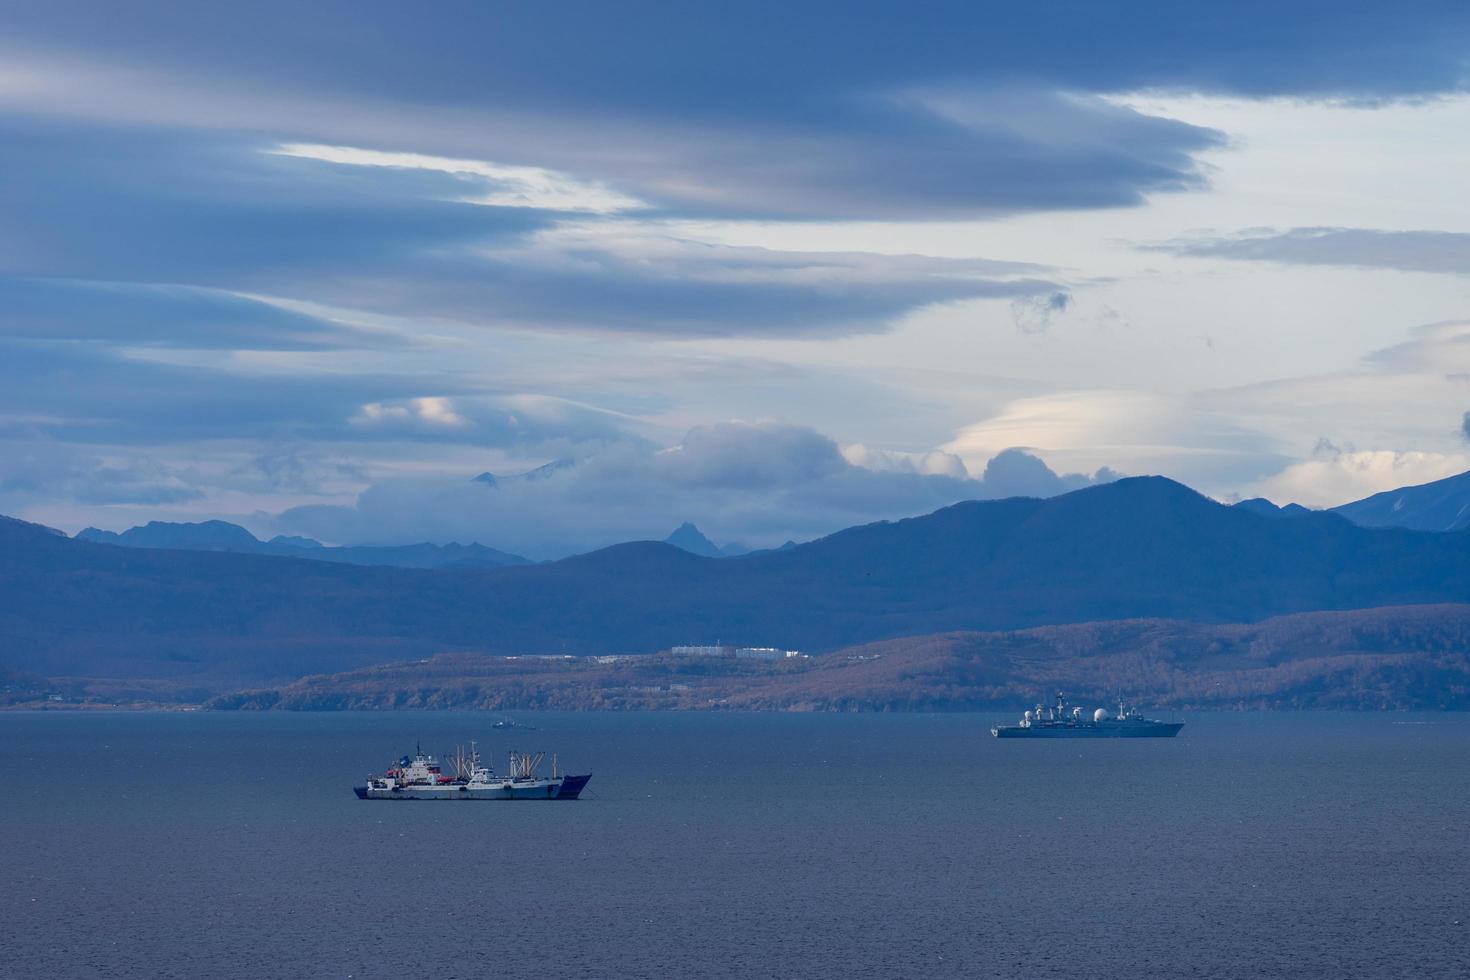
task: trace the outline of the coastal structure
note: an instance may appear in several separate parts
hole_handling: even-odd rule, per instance
[[[722,645],[716,644],[714,645],[682,645],[672,647],[671,653],[676,656],[701,656],[718,657],[729,656],[734,653],[734,648]]]
[[[804,656],[800,651],[783,649],[774,647],[735,647],[717,644],[715,645],[683,645],[671,647],[670,652],[676,656],[726,657],[767,661],[776,661]]]
[[[742,647],[735,650],[735,656],[739,659],[750,659],[768,661],[777,661],[801,656],[800,651],[786,650],[770,647]]]

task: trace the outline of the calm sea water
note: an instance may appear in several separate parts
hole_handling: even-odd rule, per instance
[[[960,977],[1470,977],[1470,718],[1462,715],[1194,715],[1175,741],[1003,742],[988,737],[989,715],[520,714],[537,733],[491,733],[489,716],[461,714],[9,714],[0,715],[4,770],[0,794],[0,975],[8,977]],[[476,735],[500,765],[508,748],[555,748],[564,768],[596,772],[585,799],[575,803],[388,804],[356,801],[349,786],[418,742],[434,752]]]

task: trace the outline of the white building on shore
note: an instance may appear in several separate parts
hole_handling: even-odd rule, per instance
[[[803,656],[800,651],[788,650],[772,647],[734,647],[722,645],[684,645],[671,647],[671,653],[676,656],[722,657],[768,661],[776,661]]]
[[[671,653],[676,656],[696,656],[719,657],[732,656],[735,652],[734,648],[721,645],[685,645],[683,646],[675,646],[671,649]]]

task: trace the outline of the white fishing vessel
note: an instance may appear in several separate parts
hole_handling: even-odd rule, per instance
[[[592,774],[573,775],[560,773],[553,755],[551,776],[539,775],[537,770],[545,758],[545,752],[525,753],[509,752],[509,775],[499,776],[481,758],[473,740],[467,753],[461,746],[450,760],[452,772],[447,774],[438,759],[417,748],[414,757],[405,756],[381,775],[369,775],[366,785],[353,787],[358,799],[397,800],[518,800],[577,799]]]

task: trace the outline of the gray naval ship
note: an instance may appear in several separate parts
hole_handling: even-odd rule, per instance
[[[1114,715],[1104,708],[1097,708],[1089,718],[1079,706],[1068,711],[1064,695],[1058,692],[1055,707],[1046,710],[1040,703],[1032,710],[1027,710],[1018,725],[992,727],[991,734],[998,738],[1112,738],[1175,737],[1183,727],[1183,722],[1163,722],[1149,719],[1119,703],[1118,713]]]
[[[510,776],[499,776],[482,760],[472,741],[468,753],[461,746],[451,759],[453,773],[447,773],[435,757],[418,749],[412,758],[406,755],[381,775],[369,775],[366,785],[352,787],[358,799],[392,800],[575,800],[590,779],[591,773],[580,775],[558,774],[554,755],[551,776],[538,775],[537,770],[546,753],[526,754],[512,751],[509,755]]]

